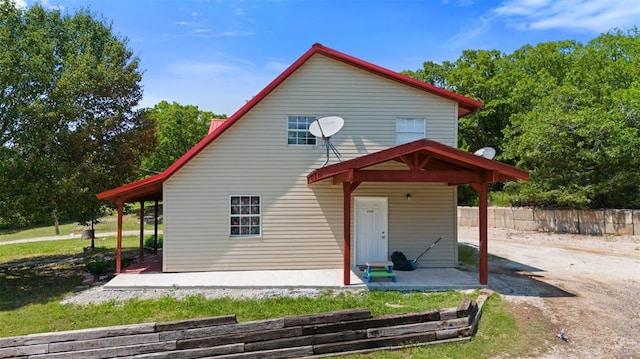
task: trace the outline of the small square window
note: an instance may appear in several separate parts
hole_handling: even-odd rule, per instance
[[[314,116],[288,116],[287,125],[287,141],[288,145],[316,145],[317,141],[316,137],[312,135],[309,131],[309,127],[312,122],[316,119]]]
[[[261,236],[261,201],[260,196],[245,196],[230,196],[229,214],[230,216],[230,230],[229,232],[231,237],[256,236]]]

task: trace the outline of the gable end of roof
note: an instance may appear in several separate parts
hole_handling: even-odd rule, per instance
[[[458,117],[462,117],[476,111],[482,106],[482,102],[451,92],[409,77],[324,46],[316,42],[306,52],[256,95],[247,102],[223,123],[219,124],[216,128],[212,125],[208,134],[200,141],[164,171],[158,175],[103,192],[96,196],[100,199],[105,199],[113,201],[130,191],[134,191],[150,185],[164,182],[216,139],[266,97],[315,54],[319,54],[366,71],[439,96],[454,101],[458,103]]]

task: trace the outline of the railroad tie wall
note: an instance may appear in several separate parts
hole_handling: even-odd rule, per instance
[[[6,338],[0,338],[0,358],[42,359],[95,358],[290,358],[339,355],[349,352],[366,352],[374,350],[389,349],[410,345],[421,345],[470,339],[478,322],[483,304],[488,295],[481,294],[477,301],[466,299],[456,308],[376,316],[372,316],[369,309],[358,309],[238,323],[235,315],[162,323],[151,323],[60,332],[46,333]]]

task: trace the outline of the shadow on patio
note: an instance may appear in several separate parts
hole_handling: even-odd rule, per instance
[[[374,278],[370,283],[364,277],[364,271],[358,268],[351,268],[351,285],[346,287],[342,283],[342,269],[298,270],[230,271],[175,273],[162,273],[162,250],[156,255],[147,254],[142,262],[136,261],[105,285],[105,289],[117,290],[174,288],[226,288],[230,289],[257,288],[305,288],[328,289],[336,288],[351,289],[389,290],[408,291],[436,291],[474,289],[483,287],[478,283],[478,273],[474,268],[464,271],[454,268],[419,268],[413,271],[395,271],[397,281],[393,282],[387,278]],[[489,288],[503,295],[550,297],[571,297],[575,295],[543,281],[544,270],[496,256],[491,255],[489,262]],[[475,246],[461,243],[475,250]]]
[[[144,262],[136,261],[107,283],[104,288],[113,290],[179,288],[310,288],[324,289],[337,288],[350,289],[395,290],[437,291],[453,289],[471,289],[480,288],[477,278],[455,268],[422,268],[409,272],[396,272],[397,281],[393,283],[390,279],[382,278],[367,282],[363,277],[364,272],[357,268],[353,268],[351,272],[351,285],[346,287],[342,283],[342,269],[294,270],[231,271],[196,272],[182,273],[162,273],[162,254],[160,250],[157,256],[149,255],[144,258]]]

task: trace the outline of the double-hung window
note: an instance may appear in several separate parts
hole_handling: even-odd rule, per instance
[[[309,126],[317,118],[314,116],[288,116],[287,127],[287,141],[288,145],[303,145],[312,146],[317,144],[317,138],[309,132]]]
[[[396,118],[395,129],[396,141],[396,145],[398,145],[414,141],[426,137],[426,120],[423,118]]]
[[[242,237],[261,236],[261,200],[260,196],[248,195],[232,195],[230,198],[230,237]]]

